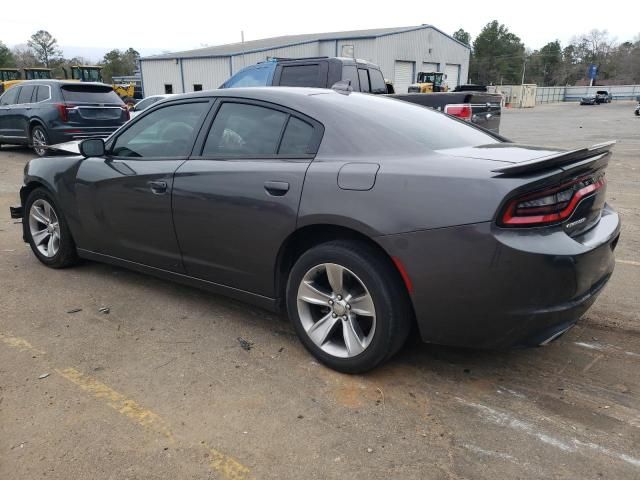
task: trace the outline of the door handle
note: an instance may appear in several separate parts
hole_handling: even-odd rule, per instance
[[[155,194],[162,194],[166,193],[168,186],[166,182],[164,181],[150,181],[149,184],[151,191]]]
[[[268,194],[275,196],[281,196],[285,195],[288,191],[290,187],[288,182],[274,181],[267,181],[264,183],[264,187]]]

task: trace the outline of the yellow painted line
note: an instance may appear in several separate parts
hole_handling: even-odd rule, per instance
[[[175,438],[167,422],[157,414],[96,379],[71,367],[63,369],[54,369],[57,373],[97,399],[105,401],[108,406],[137,424],[166,438],[170,443],[175,444]],[[198,447],[206,449],[209,456],[209,467],[223,478],[227,480],[251,480],[250,469],[242,464],[234,458],[227,455],[212,447],[204,441]],[[44,354],[45,352],[34,347],[26,340],[6,334],[0,332],[0,341],[5,344],[21,351],[26,351],[31,353]]]
[[[110,407],[127,417],[136,423],[160,434],[173,443],[176,442],[165,421],[155,413],[150,410],[146,409],[133,400],[127,398],[107,385],[73,368],[67,368],[62,370],[56,369],[58,374],[77,385],[83,390],[89,393],[98,399],[105,400]]]
[[[616,259],[617,264],[618,263],[636,266],[640,266],[640,262],[636,261],[628,260]]]
[[[37,354],[44,354],[45,352],[36,348],[29,342],[27,340],[2,333],[0,333],[0,341],[11,347],[18,349],[20,351],[26,351]]]
[[[249,468],[246,467],[233,458],[222,453],[216,449],[211,447],[205,442],[201,444],[208,450],[210,457],[210,461],[209,465],[211,469],[219,473],[227,479],[230,480],[247,480],[251,479]]]

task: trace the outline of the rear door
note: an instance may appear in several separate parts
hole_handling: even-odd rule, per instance
[[[144,113],[107,144],[108,157],[87,158],[80,165],[77,175],[76,188],[78,215],[82,230],[77,242],[81,248],[133,262],[175,272],[182,272],[183,268],[172,219],[171,200],[174,173],[191,153],[196,136],[211,105],[211,99],[192,99],[158,106]]]
[[[295,230],[297,215],[305,173],[316,152],[323,133],[323,127],[313,120],[284,108],[255,101],[226,99],[219,101],[211,128],[201,134],[202,139],[196,147],[197,153],[176,171],[173,193],[174,220],[185,267],[188,274],[202,279],[269,297],[274,297],[274,269],[279,249],[288,235]]]
[[[11,109],[10,122],[11,122],[10,126],[14,132],[14,135],[20,136],[26,138],[29,136],[29,122],[32,106],[32,102],[36,89],[36,85],[30,84],[26,84],[21,87],[16,104]]]

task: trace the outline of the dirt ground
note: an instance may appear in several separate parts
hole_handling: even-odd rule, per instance
[[[619,139],[608,173],[608,198],[621,215],[624,225],[613,278],[597,302],[577,327],[548,347],[508,352],[480,352],[410,343],[392,362],[362,377],[342,375],[322,367],[306,353],[286,321],[254,307],[117,268],[88,262],[70,270],[56,271],[41,266],[20,238],[20,226],[9,218],[8,207],[16,202],[24,165],[33,155],[26,149],[4,147],[0,156],[0,479],[228,479],[512,479],[519,478],[640,479],[640,118],[635,118],[631,101],[590,107],[567,104],[539,106],[530,110],[505,110],[501,133],[519,142],[577,146]],[[253,343],[251,350],[242,349],[238,337]]]

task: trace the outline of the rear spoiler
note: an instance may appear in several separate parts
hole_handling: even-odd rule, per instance
[[[585,148],[572,150],[511,165],[492,170],[492,172],[509,176],[512,175],[526,174],[560,167],[578,162],[582,160],[589,160],[589,163],[599,160],[611,154],[611,149],[617,141],[608,141]]]

